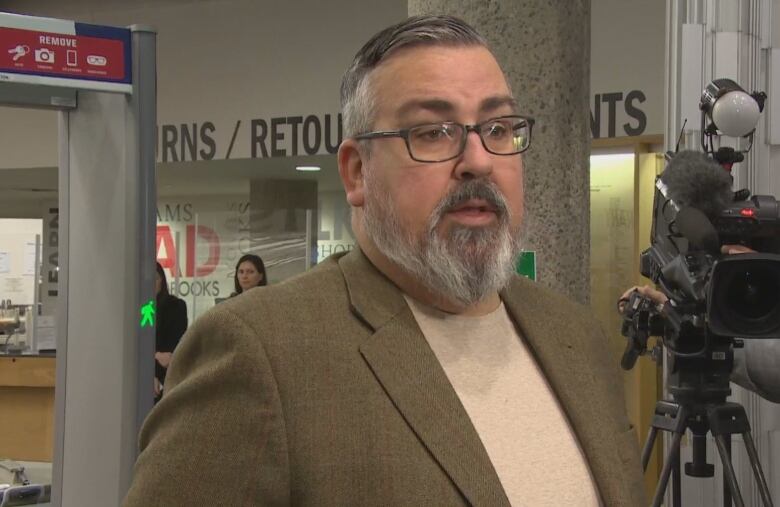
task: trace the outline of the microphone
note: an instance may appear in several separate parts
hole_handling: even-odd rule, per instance
[[[676,215],[675,222],[678,232],[682,234],[689,242],[694,249],[706,251],[715,254],[720,253],[720,244],[718,232],[710,221],[703,212],[694,207],[684,207]]]
[[[685,150],[674,155],[662,174],[660,178],[666,189],[665,196],[673,201],[678,209],[687,208],[695,208],[699,210],[710,219],[718,216],[733,201],[732,182],[731,175],[716,162],[704,153],[690,150]]]

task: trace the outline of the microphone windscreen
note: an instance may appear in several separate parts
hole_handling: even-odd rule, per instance
[[[674,201],[680,208],[691,207],[699,209],[706,215],[711,218],[720,214],[733,201],[732,182],[730,174],[717,163],[704,153],[690,150],[685,150],[674,155],[662,174],[661,179],[667,188],[667,197]]]
[[[676,214],[675,222],[678,232],[684,236],[689,242],[692,247],[697,250],[704,250],[716,254],[720,252],[720,244],[718,234],[715,228],[708,218],[699,209],[691,207],[687,207],[682,209]]]

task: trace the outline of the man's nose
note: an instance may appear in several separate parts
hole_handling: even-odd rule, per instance
[[[487,176],[492,172],[493,164],[493,156],[486,150],[478,133],[470,130],[466,135],[466,143],[464,151],[458,159],[455,168],[456,177],[460,179],[467,179]]]

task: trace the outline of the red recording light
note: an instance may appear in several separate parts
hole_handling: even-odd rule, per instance
[[[742,208],[740,211],[740,215],[744,217],[751,218],[755,217],[755,210],[751,208]]]

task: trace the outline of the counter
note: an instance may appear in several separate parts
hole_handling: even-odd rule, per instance
[[[55,363],[56,359],[51,356],[14,356],[0,355],[0,457],[17,460],[51,462],[53,458],[54,416]]]

